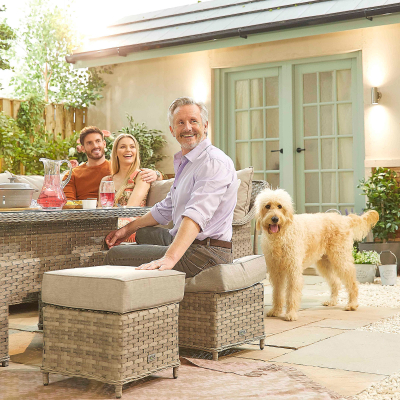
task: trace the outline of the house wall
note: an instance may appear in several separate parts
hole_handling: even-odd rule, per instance
[[[159,168],[166,173],[173,173],[172,156],[180,147],[169,132],[166,114],[169,105],[175,98],[185,95],[193,96],[205,102],[211,112],[213,102],[212,69],[324,56],[361,50],[364,90],[365,165],[367,170],[373,166],[400,166],[400,24],[389,25],[266,43],[190,53],[140,61],[123,63],[115,66],[114,75],[106,75],[107,86],[104,91],[104,98],[89,110],[88,122],[107,130],[116,131],[127,124],[126,113],[132,115],[137,122],[145,122],[148,127],[161,130],[165,135],[168,142],[164,152],[169,156],[160,163]],[[377,86],[383,95],[379,105],[371,105],[371,86]],[[212,112],[210,122],[210,136],[212,140]]]

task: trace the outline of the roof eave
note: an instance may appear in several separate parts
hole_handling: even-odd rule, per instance
[[[131,53],[176,46],[228,38],[239,37],[246,39],[248,35],[271,32],[279,30],[289,29],[312,26],[364,18],[371,19],[376,16],[396,13],[400,13],[400,4],[348,11],[347,12],[328,15],[322,15],[286,21],[281,21],[237,29],[233,29],[190,36],[153,42],[125,46],[86,52],[76,53],[66,57],[66,62],[73,63],[80,60],[87,60],[96,59],[114,56],[126,56]]]

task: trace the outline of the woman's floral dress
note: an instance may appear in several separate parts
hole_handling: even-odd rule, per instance
[[[125,190],[114,205],[114,207],[119,206],[127,206],[130,197],[133,191],[135,185],[135,181],[136,177],[140,170],[136,170],[129,178]],[[118,218],[118,228],[121,228],[137,218],[134,217],[126,218]],[[135,242],[135,238],[136,234],[134,233],[128,238],[127,242]],[[101,179],[104,181],[113,181],[113,176],[109,175]],[[140,204],[140,208],[146,206],[147,194]]]

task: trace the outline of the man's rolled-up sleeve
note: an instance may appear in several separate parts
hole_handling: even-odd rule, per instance
[[[213,160],[207,169],[198,171],[195,177],[195,183],[190,200],[187,204],[184,213],[181,215],[188,217],[198,224],[201,230],[203,231],[219,206],[228,188],[235,180],[235,171],[230,170],[224,163],[218,160]]]
[[[169,192],[164,200],[155,204],[151,209],[150,211],[153,217],[159,224],[163,225],[167,225],[172,219],[172,211],[173,209],[171,196],[171,192]]]

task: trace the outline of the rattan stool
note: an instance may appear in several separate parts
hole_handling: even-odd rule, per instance
[[[9,362],[8,347],[8,306],[5,300],[5,294],[0,292],[0,365],[3,367],[7,367]]]
[[[261,350],[263,349],[265,336],[264,329],[264,291],[262,281],[266,276],[266,268],[264,256],[248,256],[237,260],[232,264],[218,265],[210,268],[193,277],[186,280],[185,296],[180,304],[179,321],[179,347],[203,350],[213,353],[213,360],[218,360],[218,352],[239,345],[259,341]]]
[[[49,373],[57,373],[71,376],[89,378],[115,385],[116,398],[121,398],[123,384],[146,377],[158,371],[173,367],[173,378],[177,377],[179,362],[178,337],[178,319],[179,303],[183,296],[185,274],[175,271],[136,271],[134,267],[103,266],[56,271],[45,274],[42,287],[44,335],[42,372],[44,384],[49,385]]]

